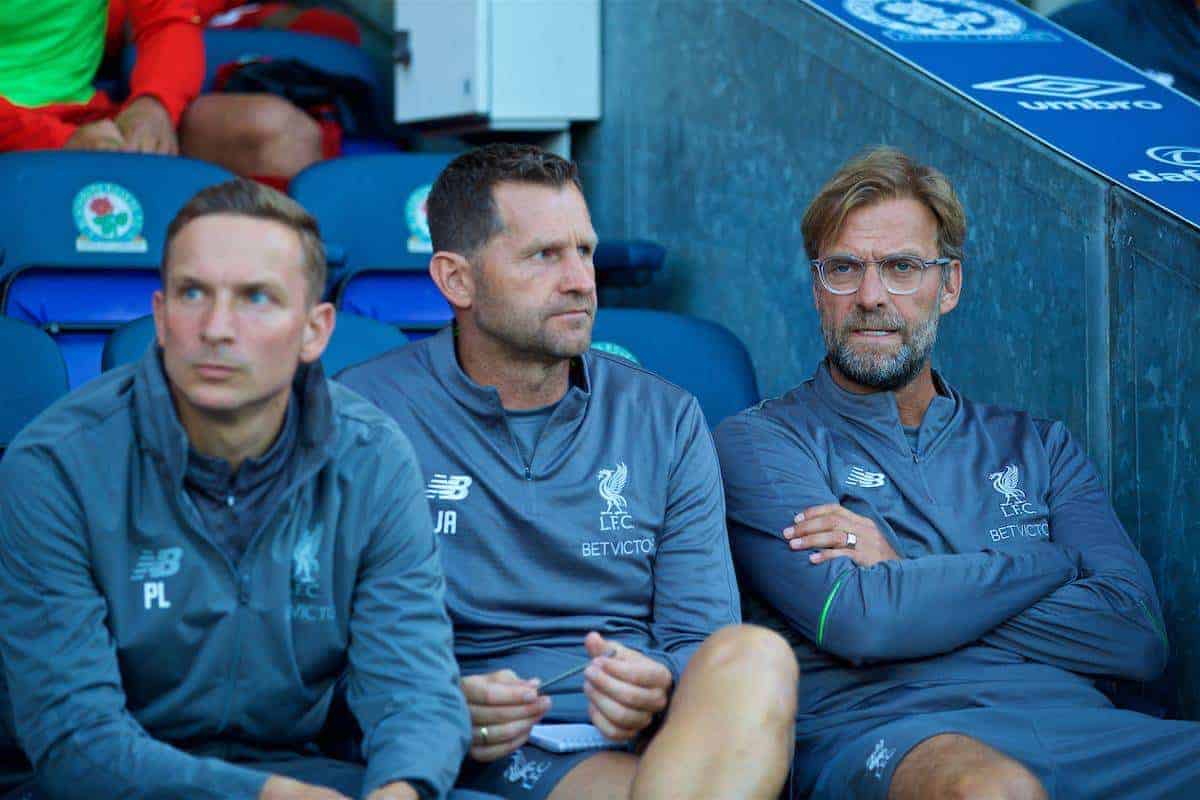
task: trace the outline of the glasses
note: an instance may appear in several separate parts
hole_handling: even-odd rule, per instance
[[[926,270],[933,266],[944,266],[951,263],[951,259],[943,257],[930,260],[923,260],[915,256],[904,256],[896,255],[872,261],[865,261],[852,256],[836,256],[811,261],[811,266],[816,270],[825,289],[836,295],[849,295],[857,291],[861,285],[868,266],[874,264],[878,266],[881,281],[889,293],[899,295],[914,294],[919,288]]]

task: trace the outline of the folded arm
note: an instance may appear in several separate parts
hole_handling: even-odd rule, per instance
[[[864,568],[843,557],[812,564],[809,550],[792,551],[781,534],[801,509],[838,502],[817,460],[795,437],[772,422],[758,417],[740,417],[724,422],[716,434],[725,483],[732,547],[741,572],[753,591],[779,613],[790,626],[820,648],[856,664],[926,657],[946,652],[968,644],[1072,580],[1077,575],[1072,553],[1052,543],[1035,544],[1015,553],[979,552],[883,561]],[[888,536],[894,549],[900,550],[885,521],[872,517],[879,530]]]
[[[1044,435],[1051,462],[1050,533],[1052,540],[1078,553],[1080,576],[984,635],[983,641],[1038,661],[1085,674],[1142,680],[1154,679],[1165,666],[1168,650],[1160,608],[1149,570],[1118,521],[1093,465],[1060,423],[1052,423]]]
[[[195,757],[152,738],[127,711],[114,645],[106,625],[107,603],[92,579],[82,515],[74,495],[49,456],[20,447],[8,453],[0,464],[0,603],[6,611],[0,617],[0,649],[14,712],[17,737],[36,768],[42,788],[48,795],[66,800],[111,796],[134,798],[257,798],[268,775],[213,759]]]

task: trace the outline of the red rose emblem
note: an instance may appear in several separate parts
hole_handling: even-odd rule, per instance
[[[101,196],[94,199],[89,205],[89,209],[97,216],[103,216],[112,212],[114,207],[111,201],[107,197]]]

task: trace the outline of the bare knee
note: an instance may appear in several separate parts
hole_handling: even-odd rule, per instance
[[[321,158],[322,135],[319,126],[304,112],[285,99],[265,94],[214,94],[202,96],[188,109],[181,126],[181,144],[185,154],[213,161],[244,175],[277,175],[289,178]]]
[[[931,798],[938,800],[1047,800],[1046,791],[1035,775],[1025,766],[975,739],[960,734],[944,734],[927,739],[911,751],[897,766],[889,793],[889,800],[913,800]]]
[[[743,624],[728,626],[712,634],[693,656],[689,663],[685,683],[691,673],[723,683],[723,691],[740,696],[743,701],[762,700],[762,705],[776,710],[790,721],[794,715],[799,671],[792,649],[782,637],[767,628]]]
[[[1007,759],[976,770],[960,773],[951,781],[944,796],[949,800],[1047,800],[1047,794],[1041,783],[1027,768],[1015,761]]]
[[[726,626],[712,634],[697,651],[689,663],[689,668],[725,670],[744,672],[755,675],[763,674],[783,680],[789,684],[795,684],[798,678],[797,662],[789,645],[780,635],[766,628],[747,624]]]

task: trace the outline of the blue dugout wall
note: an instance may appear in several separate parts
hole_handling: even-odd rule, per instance
[[[975,399],[1022,407],[1064,421],[1087,446],[1110,486],[1117,512],[1151,566],[1166,615],[1173,651],[1167,677],[1153,689],[1165,691],[1170,712],[1200,720],[1200,229],[1184,220],[1200,202],[1200,182],[1166,178],[1145,190],[1178,183],[1163,209],[1116,182],[1139,168],[1185,177],[1188,156],[1174,168],[1158,160],[1117,163],[1117,180],[1101,176],[888,52],[903,38],[868,40],[803,0],[700,2],[693,0],[611,0],[604,5],[604,117],[598,125],[579,132],[576,146],[596,227],[615,237],[655,239],[668,247],[666,271],[648,288],[612,290],[602,299],[610,304],[657,306],[716,320],[735,331],[750,348],[764,395],[778,394],[811,374],[823,353],[799,223],[808,199],[837,166],[865,146],[886,142],[944,170],[956,184],[969,214],[964,300],[943,322],[936,363],[949,379]],[[1111,121],[1140,110],[1094,101],[1050,108],[1103,155]],[[1021,10],[1007,0],[930,0],[931,6],[977,8]],[[996,47],[1013,78],[1040,71]],[[1146,127],[1178,122],[1179,115],[1142,110]],[[1199,122],[1190,140],[1157,143],[1200,147]],[[1065,58],[1056,74],[1079,75]],[[974,56],[993,45],[980,41]]]

